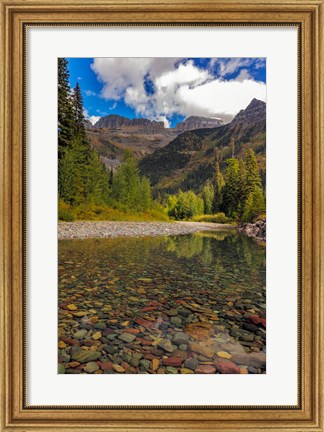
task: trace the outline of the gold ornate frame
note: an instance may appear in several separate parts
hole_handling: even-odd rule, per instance
[[[0,203],[1,264],[0,363],[1,390],[0,419],[1,431],[106,431],[181,430],[196,431],[218,430],[230,432],[236,430],[262,431],[268,429],[275,431],[324,431],[323,414],[323,272],[321,267],[323,260],[322,192],[324,172],[321,168],[323,145],[323,79],[323,0],[226,0],[181,0],[176,3],[169,0],[92,0],[20,0],[0,0],[1,22],[0,80],[1,191],[3,197]],[[25,366],[24,351],[25,341],[24,304],[25,300],[24,267],[25,234],[24,221],[24,141],[24,118],[24,38],[26,25],[93,25],[106,24],[115,25],[121,23],[129,25],[143,24],[202,25],[208,23],[212,25],[298,25],[300,39],[299,84],[300,198],[299,207],[300,275],[299,390],[298,406],[287,407],[140,407],[30,407],[25,404]]]

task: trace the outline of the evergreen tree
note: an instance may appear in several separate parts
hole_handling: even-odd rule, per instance
[[[105,168],[96,152],[92,149],[86,138],[84,122],[82,94],[79,85],[77,84],[72,95],[71,94],[69,84],[69,73],[67,67],[68,62],[64,58],[58,60],[58,122],[59,126],[58,137],[59,166],[58,173],[58,187],[59,197],[64,201],[73,206],[92,203],[99,204],[107,202],[109,193],[109,189],[108,176]]]
[[[78,83],[77,83],[74,89],[73,94],[73,108],[74,130],[74,134],[84,140],[86,139],[85,128],[84,123],[83,104],[83,100],[80,87]]]
[[[223,210],[228,216],[236,218],[238,214],[240,199],[240,173],[239,164],[238,160],[234,158],[227,159],[227,166],[225,172],[225,184],[223,190]]]
[[[70,147],[73,138],[74,132],[73,115],[73,111],[70,92],[69,79],[69,72],[67,67],[68,61],[64,58],[59,58],[58,61],[58,154],[59,162],[62,158],[65,150]]]
[[[145,177],[142,177],[140,181],[140,205],[141,209],[145,211],[151,208],[152,207],[152,203],[151,188],[149,179]]]
[[[126,208],[137,211],[144,211],[149,209],[152,205],[151,189],[149,180],[145,177],[140,176],[137,162],[128,149],[124,154],[123,161],[113,178],[112,189],[112,197],[118,202],[123,204]]]
[[[85,193],[85,182],[86,178],[85,173],[85,169],[87,162],[84,150],[84,145],[78,138],[73,138],[70,144],[70,148],[65,150],[64,155],[60,162],[60,167],[58,175],[58,189],[59,197],[72,206],[80,205],[84,201]]]
[[[262,185],[258,164],[253,149],[249,149],[246,156],[245,161],[246,174],[245,187],[245,193],[246,197],[257,188],[261,188],[262,190]]]
[[[219,162],[217,161],[215,165],[214,186],[214,197],[213,201],[212,212],[215,213],[219,212],[222,207],[223,194],[223,190],[225,183],[224,178],[220,170]]]
[[[246,178],[247,174],[244,162],[241,158],[239,161],[238,186],[239,188],[238,195],[238,200],[237,211],[239,216],[241,216],[242,215],[247,197],[246,182]]]
[[[261,188],[257,186],[256,186],[254,190],[249,194],[245,203],[242,219],[245,222],[253,222],[254,219],[261,213],[265,210],[265,202],[263,193]]]

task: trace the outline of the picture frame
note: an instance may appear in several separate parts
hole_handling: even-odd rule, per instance
[[[96,0],[90,3],[83,0],[1,0],[1,107],[0,111],[1,139],[1,237],[1,312],[0,316],[1,342],[0,368],[1,372],[1,431],[75,430],[102,431],[184,430],[230,430],[324,431],[323,414],[323,250],[322,201],[323,175],[323,4],[322,0],[288,0],[284,2],[271,0],[265,3],[261,0],[205,1],[184,0],[176,3],[166,0],[157,3],[145,0],[134,1]],[[112,407],[90,406],[28,406],[26,402],[26,316],[26,199],[26,153],[24,149],[26,141],[26,79],[25,68],[26,60],[25,39],[27,26],[52,26],[141,25],[150,26],[163,24],[178,26],[189,25],[268,26],[293,25],[299,28],[299,70],[298,107],[299,125],[298,138],[300,147],[299,168],[299,305],[299,400],[297,405],[289,407],[199,406],[118,406]]]

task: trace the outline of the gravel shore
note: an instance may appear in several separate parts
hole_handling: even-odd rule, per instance
[[[80,222],[60,222],[58,225],[58,240],[69,239],[102,238],[115,237],[137,237],[150,236],[173,235],[178,235],[204,231],[209,231],[233,229],[231,225],[211,223],[201,222],[122,222],[106,221]]]

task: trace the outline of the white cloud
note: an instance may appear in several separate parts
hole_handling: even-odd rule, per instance
[[[91,66],[98,78],[103,84],[101,95],[104,99],[116,101],[123,98],[126,104],[135,110],[137,114],[152,119],[164,121],[168,125],[168,119],[174,114],[188,115],[219,116],[228,119],[228,116],[233,116],[241,109],[246,107],[253,98],[266,100],[266,88],[265,83],[254,81],[246,68],[256,59],[233,58],[229,60],[223,59],[211,60],[208,69],[197,68],[192,60],[179,62],[178,58],[167,59],[157,58],[96,58]],[[154,85],[154,91],[153,95],[148,95],[145,90],[144,83],[147,75]],[[239,67],[241,70],[238,77],[229,81],[223,78],[235,72]],[[215,77],[210,71],[217,62],[219,78]]]
[[[232,58],[229,60],[220,60],[219,63],[218,75],[224,77],[227,75],[232,74],[239,68],[242,67],[246,67],[250,65],[253,61],[253,59],[245,58]]]
[[[249,73],[247,69],[241,69],[240,73],[238,75],[235,79],[236,81],[243,82],[243,81],[251,79],[251,75]]]
[[[92,124],[93,125],[102,117],[98,116],[90,116],[88,119]]]
[[[92,123],[93,126],[101,117],[99,116],[89,116],[88,110],[86,109],[84,109],[83,112],[84,118]]]
[[[83,92],[87,95],[85,96],[96,96],[96,93],[94,91],[90,90],[86,90]]]

